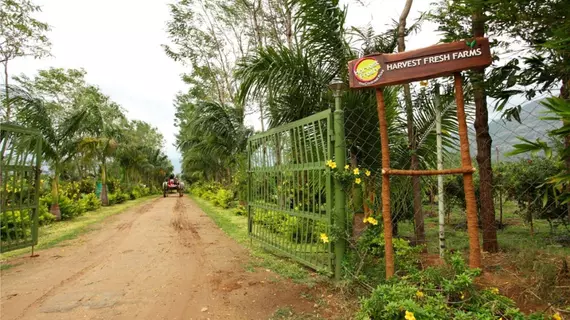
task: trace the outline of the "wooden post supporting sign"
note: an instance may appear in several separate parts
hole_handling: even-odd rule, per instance
[[[394,254],[392,240],[392,219],[390,209],[390,185],[389,176],[394,175],[421,175],[462,174],[464,179],[464,188],[466,200],[466,209],[470,249],[469,262],[470,267],[477,268],[481,266],[481,257],[475,195],[473,184],[473,168],[470,156],[462,83],[460,71],[470,69],[483,68],[491,64],[491,57],[488,38],[476,38],[469,40],[437,45],[421,49],[394,54],[377,54],[368,56],[349,62],[349,77],[350,87],[355,89],[376,88],[377,107],[378,111],[382,158],[382,211],[384,227],[386,270],[386,279],[394,276]],[[433,170],[403,170],[390,168],[390,158],[389,143],[383,92],[383,87],[389,85],[395,85],[450,75],[454,75],[455,93],[459,128],[460,146],[462,164],[460,168]]]

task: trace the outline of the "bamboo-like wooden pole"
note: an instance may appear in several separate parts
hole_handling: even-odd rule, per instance
[[[411,170],[389,169],[383,169],[382,172],[383,175],[394,175],[417,176],[440,175],[451,175],[460,174],[471,173],[475,172],[475,168],[471,167],[472,168],[457,168],[437,170]]]
[[[464,186],[464,190],[466,201],[466,209],[468,229],[470,254],[469,259],[469,266],[472,268],[481,268],[481,254],[479,240],[479,233],[476,202],[473,181],[473,172],[463,173]],[[460,147],[462,166],[465,170],[470,170],[472,166],[470,154],[465,112],[464,108],[463,83],[462,78],[460,73],[454,73],[455,98],[457,107],[457,113],[460,142]]]
[[[392,239],[392,224],[390,208],[390,186],[389,175],[382,175],[382,211],[384,228],[385,250],[386,278],[388,279],[392,277],[395,271],[394,260],[394,255]],[[385,106],[383,92],[383,88],[377,88],[376,90],[377,108],[379,123],[381,143],[382,161],[382,168],[390,168],[390,157],[388,133],[386,118]]]

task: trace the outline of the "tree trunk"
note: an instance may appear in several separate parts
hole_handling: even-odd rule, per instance
[[[489,131],[488,118],[488,114],[486,98],[484,76],[484,69],[473,71],[472,76],[472,80],[474,99],[476,110],[474,127],[476,132],[477,152],[477,160],[479,168],[480,179],[479,184],[481,208],[480,209],[480,217],[482,222],[483,236],[483,250],[489,252],[498,252],[498,247],[493,196],[491,153],[492,141]],[[484,37],[484,32],[485,18],[483,14],[483,10],[481,6],[475,6],[472,17],[472,29],[474,37]]]
[[[3,63],[4,65],[5,85],[5,102],[4,100],[6,113],[5,114],[5,122],[9,122],[10,120],[10,113],[11,113],[9,101],[9,91],[8,80],[9,82],[8,75],[8,60],[7,60]]]
[[[59,205],[59,164],[55,164],[54,169],[54,176],[52,182],[52,203],[50,207],[50,213],[54,215],[56,218],[56,220],[61,220],[61,213]]]
[[[415,241],[416,245],[425,245],[425,240],[424,221],[421,198],[420,176],[412,176],[413,203],[414,209]],[[404,94],[407,119],[407,127],[409,143],[409,148],[412,153],[410,170],[417,170],[419,166],[419,161],[416,154],[416,143],[413,120],[413,110],[411,92],[409,84],[404,84]],[[399,20],[398,35],[398,52],[402,52],[405,51],[405,42],[406,20],[411,8],[413,0],[407,0]]]
[[[293,43],[292,39],[293,37],[293,33],[292,28],[293,30],[292,21],[292,15],[290,6],[288,2],[285,2],[286,9],[285,12],[286,18],[285,16],[286,36],[288,47],[291,50],[293,47]]]
[[[106,177],[106,160],[103,156],[103,159],[101,169],[101,178],[102,186],[101,195],[100,197],[102,205],[107,206],[109,205],[107,190]]]

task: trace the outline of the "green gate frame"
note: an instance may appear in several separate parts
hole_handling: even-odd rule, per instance
[[[331,236],[334,194],[332,175],[325,162],[334,157],[334,140],[333,119],[331,110],[326,110],[314,115],[267,131],[253,136],[248,141],[248,199],[247,203],[248,223],[248,233],[251,238],[259,241],[265,246],[306,265],[316,270],[333,272],[334,258],[332,243],[326,238],[322,240],[321,235]]]
[[[38,219],[41,169],[42,159],[42,138],[39,131],[34,130],[15,125],[1,123],[0,128],[0,163],[1,167],[0,184],[0,219],[1,239],[0,252],[5,252],[30,246],[35,246],[38,242]]]

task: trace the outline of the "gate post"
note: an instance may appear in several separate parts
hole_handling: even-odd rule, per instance
[[[344,84],[340,78],[335,77],[328,86],[333,92],[335,100],[335,107],[333,119],[334,123],[334,151],[336,166],[343,171],[346,164],[346,149],[344,123],[344,112],[342,108],[342,91]],[[343,232],[343,236],[337,238],[334,245],[335,255],[335,269],[334,267],[335,280],[340,280],[342,273],[342,261],[344,257],[346,249],[346,241],[344,234],[346,231],[346,195],[339,180],[334,182],[334,200],[335,214],[334,225],[337,231]]]

